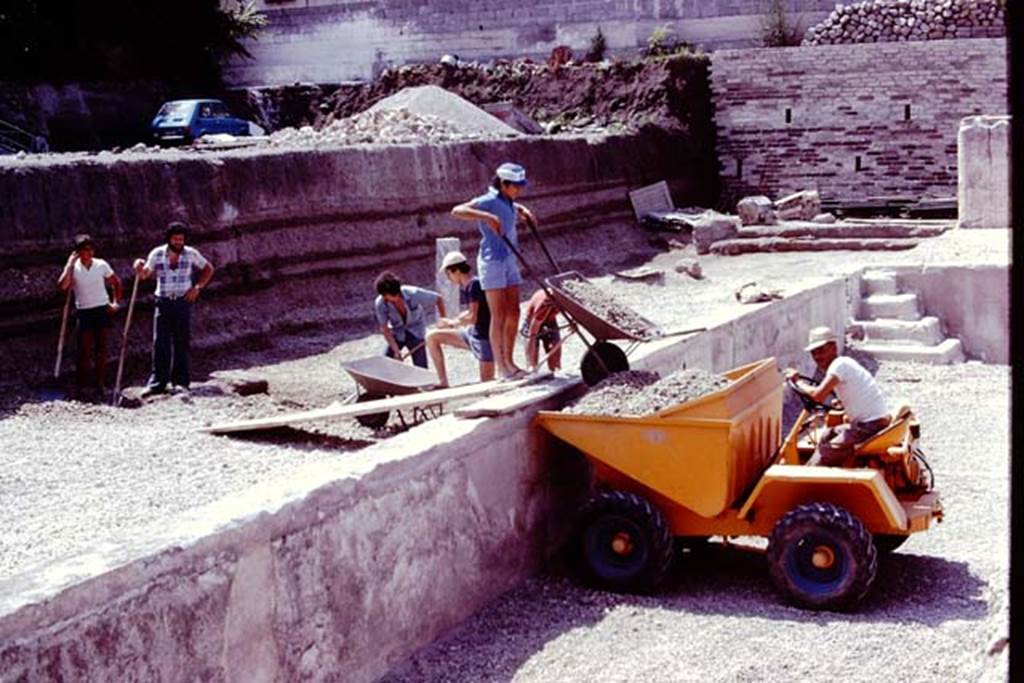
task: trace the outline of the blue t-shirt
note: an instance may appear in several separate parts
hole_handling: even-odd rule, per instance
[[[468,306],[472,301],[478,304],[476,321],[471,329],[477,338],[489,341],[489,328],[491,316],[485,293],[478,278],[474,277],[467,283],[466,287],[460,289],[460,304]]]
[[[403,343],[407,332],[421,340],[425,339],[428,312],[440,298],[439,294],[430,290],[408,285],[401,285],[401,293],[406,305],[407,315],[404,321],[395,306],[385,301],[379,294],[374,301],[375,314],[379,325],[388,324],[397,343]]]
[[[518,248],[516,229],[516,211],[513,202],[492,187],[488,192],[472,200],[471,204],[473,208],[495,214],[500,220],[503,233],[509,240],[514,247]],[[497,234],[484,221],[479,221],[478,225],[482,238],[479,254],[479,259],[483,261],[496,261],[503,260],[509,257],[511,253],[501,236]]]

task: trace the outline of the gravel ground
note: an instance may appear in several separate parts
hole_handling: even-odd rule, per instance
[[[572,414],[600,415],[645,416],[728,386],[728,380],[697,368],[688,368],[660,380],[657,373],[641,371],[629,371],[616,374],[597,384],[582,397],[563,411]]]
[[[135,538],[151,525],[165,524],[174,516],[311,463],[334,461],[396,432],[397,425],[375,433],[350,420],[308,424],[244,438],[206,435],[197,430],[206,423],[323,406],[357,390],[354,384],[339,368],[340,361],[381,353],[383,341],[365,330],[290,337],[278,348],[225,357],[221,367],[268,379],[269,395],[244,397],[218,392],[218,385],[198,386],[192,397],[173,396],[154,400],[136,411],[51,399],[17,386],[0,389],[0,526],[0,581],[37,565],[93,549],[97,543]],[[644,284],[605,277],[592,279],[626,305],[667,329],[707,325],[749,309],[733,298],[735,289],[755,276],[764,286],[786,290],[816,283],[825,276],[869,265],[892,263],[1007,263],[1007,231],[956,231],[899,254],[804,253],[794,254],[754,254],[737,257],[701,257],[706,279],[698,280],[672,272],[672,266],[687,250],[671,250],[656,256],[649,265],[667,270],[662,284]],[[455,383],[476,380],[477,364],[467,352],[447,351],[450,376]],[[564,345],[563,368],[576,374],[584,346],[572,338]]]
[[[972,364],[938,367],[883,362],[877,376],[890,399],[908,395],[922,423],[922,444],[936,473],[947,516],[942,524],[914,537],[881,564],[875,586],[856,614],[813,613],[785,605],[773,591],[762,555],[738,546],[712,545],[700,554],[684,554],[657,595],[619,595],[582,588],[557,571],[527,581],[388,674],[389,683],[421,681],[736,681],[789,680],[1006,681],[1007,650],[988,655],[991,643],[1007,634],[1008,560],[1009,367]]]

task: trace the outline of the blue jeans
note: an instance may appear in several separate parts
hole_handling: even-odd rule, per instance
[[[170,383],[187,388],[190,383],[190,365],[189,358],[190,336],[190,314],[191,304],[183,299],[169,299],[157,297],[154,321],[154,342],[152,360],[152,373],[148,382],[149,386],[163,389]]]
[[[404,339],[400,341],[395,339],[399,349],[417,349],[411,353],[414,365],[424,368],[428,368],[428,360],[426,348],[423,344],[423,340],[407,332],[406,333]],[[390,358],[395,358],[389,345],[384,350],[384,355]]]

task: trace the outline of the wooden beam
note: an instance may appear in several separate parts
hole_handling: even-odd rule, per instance
[[[201,430],[213,434],[222,434],[269,429],[310,421],[341,418],[354,418],[358,416],[444,403],[455,400],[486,396],[507,391],[530,383],[537,380],[530,377],[510,382],[493,381],[463,385],[439,390],[427,391],[407,395],[357,403],[333,403],[324,408],[261,418],[215,424]]]

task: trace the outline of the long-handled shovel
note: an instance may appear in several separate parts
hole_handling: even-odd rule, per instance
[[[119,404],[121,383],[124,363],[125,359],[128,334],[133,315],[133,311],[136,299],[140,277],[136,274],[134,281],[124,328],[115,384],[112,396],[112,401],[111,405],[115,407]]]
[[[57,350],[57,355],[53,375],[55,379],[59,377],[63,351],[64,347],[72,293],[72,287],[68,286],[67,292],[62,315],[62,320]]]

